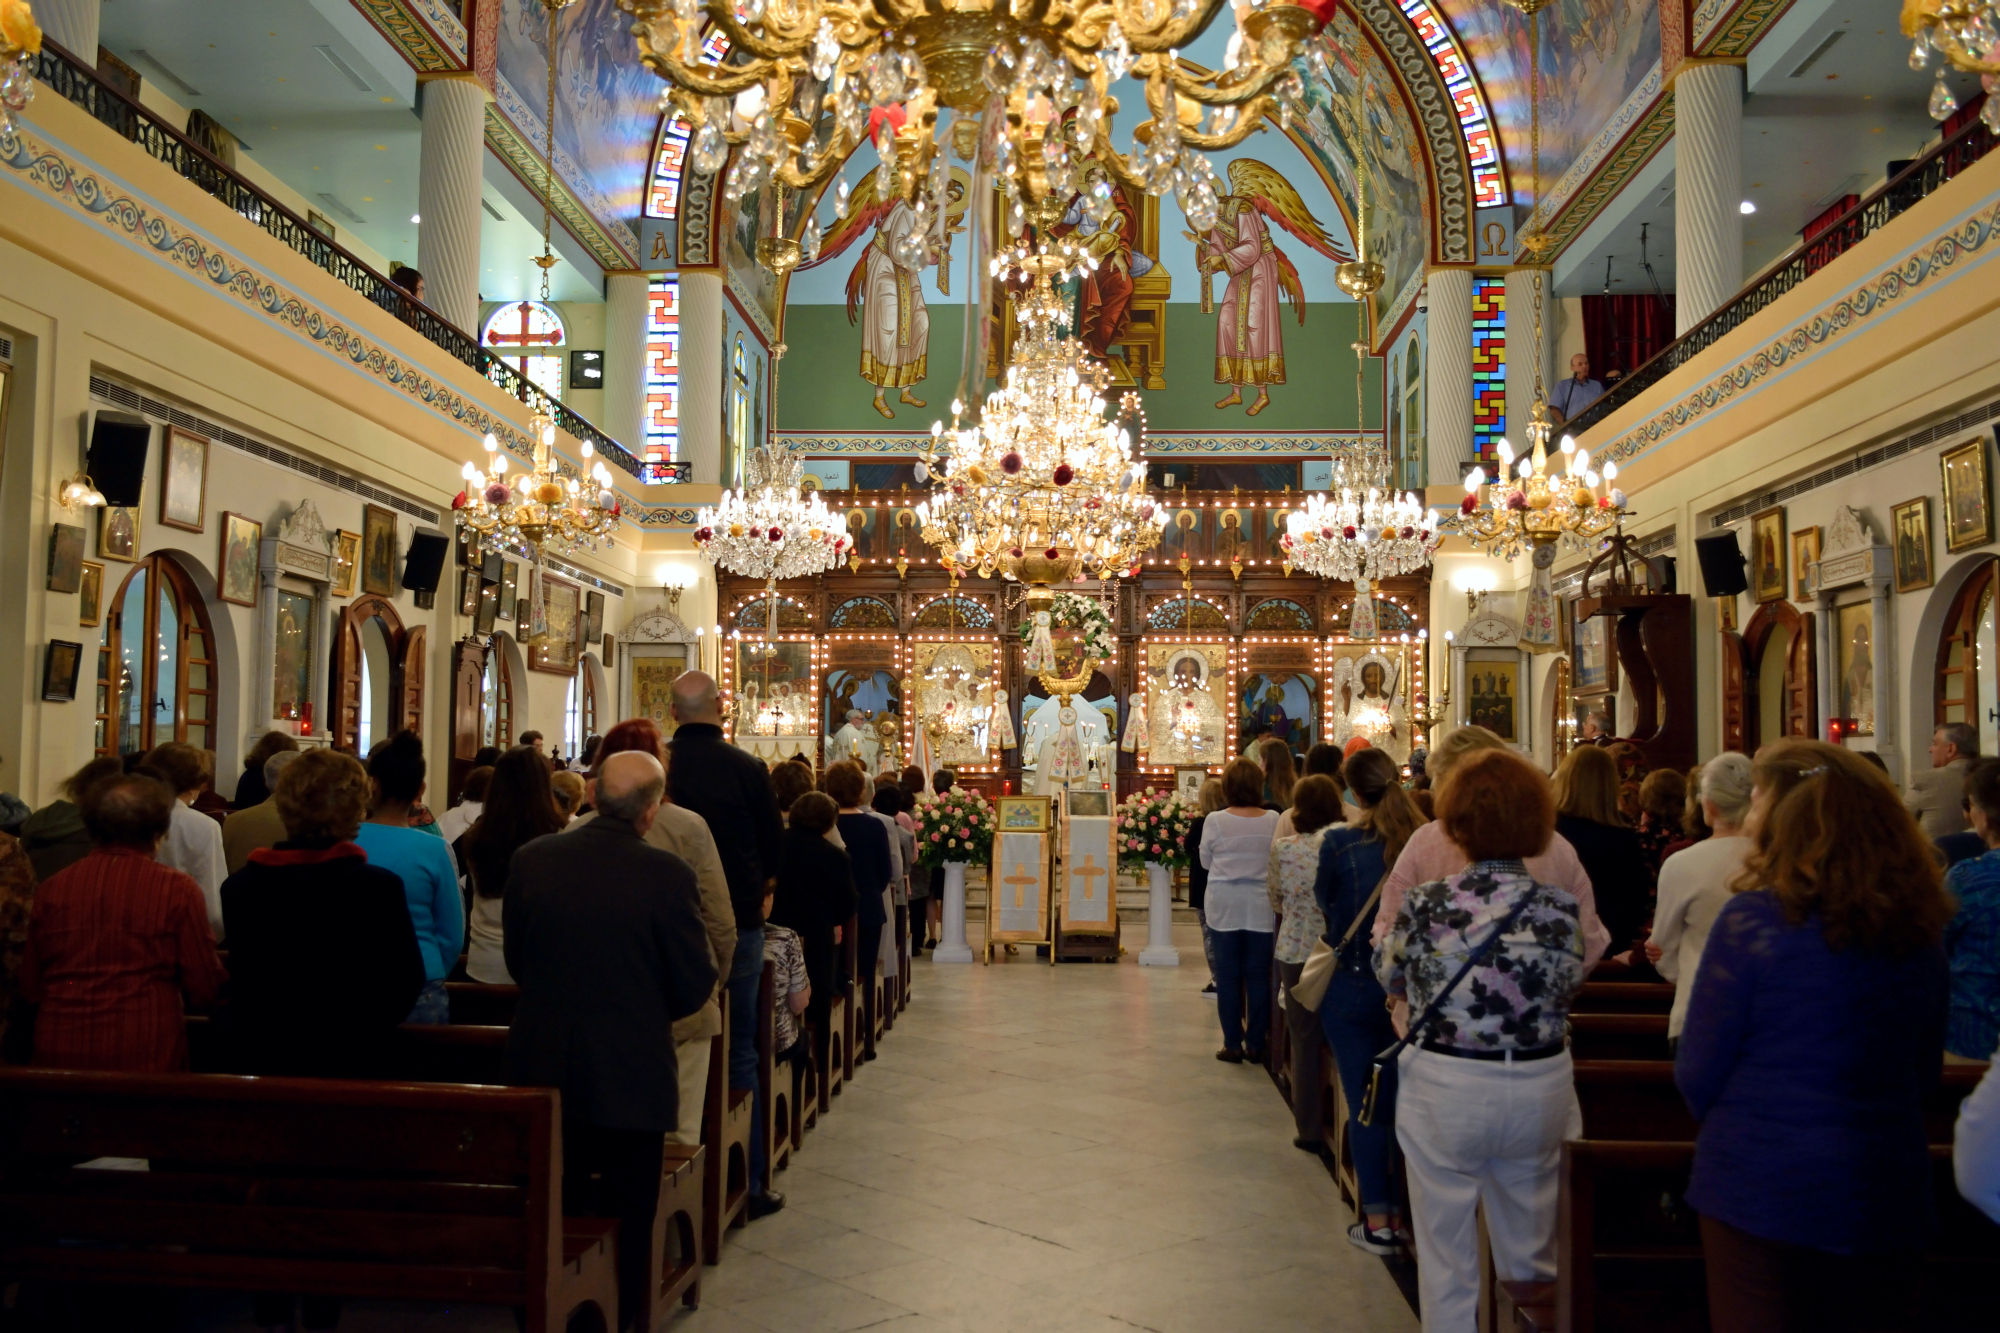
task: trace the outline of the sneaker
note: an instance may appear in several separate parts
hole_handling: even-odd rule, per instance
[[[1398,1239],[1393,1227],[1371,1229],[1364,1220],[1351,1224],[1347,1232],[1347,1240],[1358,1248],[1377,1256],[1393,1256],[1399,1252]]]

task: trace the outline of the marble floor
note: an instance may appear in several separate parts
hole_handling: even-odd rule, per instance
[[[675,1316],[671,1333],[838,1333],[865,1328],[910,1333],[1219,1333],[1231,1330],[1409,1330],[1418,1324],[1388,1268],[1344,1242],[1348,1215],[1324,1166],[1292,1146],[1289,1115],[1263,1070],[1213,1060],[1218,1041],[1195,929],[1181,926],[1182,969],[1035,962],[1029,952],[989,967],[916,965],[914,997],[874,1062],[862,1068],[777,1184],[790,1200],[783,1212],[731,1233],[722,1265],[706,1270],[701,1310]],[[481,1333],[514,1327],[506,1312],[353,1303],[343,1329]],[[199,1325],[214,1330],[247,1328],[241,1306]]]

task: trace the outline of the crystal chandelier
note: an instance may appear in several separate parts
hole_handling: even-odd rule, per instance
[[[1945,80],[1951,69],[1981,74],[1982,89],[1989,95],[1980,116],[1987,129],[2000,134],[2000,63],[2000,11],[1992,0],[1907,0],[1902,9],[1902,32],[1915,40],[1909,59],[1911,69],[1922,72],[1931,66],[1933,49],[1945,58],[1937,67],[1937,79],[1927,107],[1933,118],[1942,121],[1958,109],[1958,101]]]
[[[754,448],[745,462],[743,490],[724,491],[719,505],[700,509],[693,540],[712,564],[736,574],[765,579],[767,604],[766,627],[767,651],[774,652],[777,617],[777,580],[815,575],[835,566],[849,543],[837,519],[825,506],[819,492],[802,489],[803,463],[787,450],[767,443]]]
[[[1198,75],[1180,63],[1177,52],[1203,35],[1223,0],[1071,0],[1058,4],[1021,4],[1011,0],[883,0],[860,6],[837,0],[618,0],[630,14],[643,61],[668,83],[667,96],[693,129],[689,160],[702,173],[719,169],[732,146],[742,146],[723,188],[731,201],[774,181],[782,191],[817,187],[861,142],[874,139],[885,189],[914,205],[921,192],[940,210],[948,183],[937,140],[940,116],[949,111],[952,151],[993,171],[1009,200],[1009,235],[1052,207],[1057,215],[1081,186],[1080,162],[1095,158],[1122,185],[1160,196],[1171,190],[1197,231],[1212,227],[1220,193],[1205,154],[1239,144],[1272,113],[1286,125],[1304,107],[1305,85],[1291,62],[1333,16],[1333,0],[1251,0],[1236,7],[1236,26],[1221,70]],[[1135,127],[1131,154],[1117,153],[1110,140],[1118,104],[1108,88],[1129,74],[1143,81],[1149,118]],[[785,234],[780,221],[757,243],[759,261],[780,274],[798,265],[802,238]],[[701,50],[708,23],[731,44],[730,64],[710,63]],[[831,137],[820,149],[808,147],[823,111],[832,113]]]
[[[1618,469],[1607,453],[1600,476],[1587,453],[1569,435],[1562,436],[1563,473],[1550,475],[1547,442],[1553,430],[1538,391],[1527,430],[1532,454],[1520,461],[1517,475],[1511,446],[1503,437],[1498,446],[1500,469],[1491,483],[1478,466],[1466,477],[1466,493],[1457,515],[1446,518],[1444,525],[1487,553],[1507,560],[1532,547],[1538,567],[1547,567],[1558,543],[1577,550],[1614,528],[1624,515],[1625,493],[1610,486]]]
[[[1020,249],[994,261],[995,274],[1017,275],[1028,283],[1018,302],[1019,331],[1002,386],[987,397],[980,424],[958,429],[961,404],[954,403],[954,429],[935,424],[920,467],[919,480],[936,478],[936,489],[916,509],[924,540],[940,549],[947,564],[1040,587],[1082,579],[1088,570],[1100,579],[1116,578],[1158,542],[1167,514],[1144,493],[1144,461],[1135,456],[1130,433],[1104,418],[1107,371],[1089,359],[1080,341],[1066,335],[1069,311],[1053,282],[1095,267],[1095,262],[1067,242]]]
[[[11,133],[15,127],[14,114],[25,109],[34,95],[34,58],[41,50],[42,33],[26,0],[0,0],[0,133]]]
[[[1294,566],[1321,577],[1358,584],[1422,570],[1430,563],[1439,541],[1436,516],[1412,493],[1399,496],[1370,484],[1364,494],[1336,477],[1337,491],[1308,495],[1304,509],[1286,515],[1286,532],[1281,541],[1287,574]]]
[[[483,439],[487,459],[484,469],[468,461],[461,470],[466,486],[453,500],[456,526],[469,535],[474,551],[524,545],[538,558],[544,552],[561,555],[595,547],[598,539],[607,538],[619,527],[621,505],[613,491],[613,478],[601,459],[592,462],[593,447],[589,439],[581,442],[582,453],[591,470],[588,481],[563,473],[553,453],[555,422],[544,412],[538,410],[529,423],[529,433],[535,442],[532,468],[525,474],[509,474],[509,460],[491,431]]]

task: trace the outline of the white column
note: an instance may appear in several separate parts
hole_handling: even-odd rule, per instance
[[[1473,302],[1473,273],[1467,268],[1433,268],[1428,279],[1427,354],[1425,373],[1428,454],[1427,485],[1454,486],[1461,484],[1474,454],[1472,310]]]
[[[1739,290],[1743,281],[1743,248],[1740,206],[1743,198],[1742,137],[1743,70],[1736,65],[1703,63],[1682,68],[1674,78],[1675,158],[1676,332],[1681,335],[1704,320]]]
[[[96,65],[100,30],[101,0],[36,0],[32,7],[36,20],[46,36],[74,55],[87,67],[94,69]]]
[[[1894,670],[1872,672],[1872,688],[1875,717],[1874,748],[1891,775],[1904,774],[1894,690],[1900,674]],[[1892,615],[1893,568],[1888,547],[1876,547],[1876,571],[1867,580],[1872,603],[1872,644],[1896,644]],[[1823,658],[1822,675],[1827,674]]]
[[[942,939],[932,955],[933,963],[969,963],[974,959],[967,940],[966,925],[966,891],[965,882],[966,864],[961,862],[947,862],[944,867],[944,903],[942,915]]]
[[[680,274],[680,380],[679,435],[683,457],[693,463],[692,483],[716,486],[721,480],[723,408],[724,334],[722,279],[716,271],[687,271]]]
[[[646,346],[650,276],[646,274],[617,274],[607,275],[603,396],[598,425],[634,455],[642,454],[645,398]]]
[[[1547,270],[1523,267],[1509,270],[1506,276],[1506,407],[1507,437],[1518,454],[1528,450],[1526,431],[1536,386],[1535,366],[1540,365],[1543,401],[1554,388],[1552,353],[1556,316]],[[1540,296],[1539,333],[1537,337],[1536,296]]]
[[[424,79],[421,89],[421,123],[418,269],[424,274],[426,303],[466,333],[478,334],[481,208],[481,173],[484,151],[484,117],[488,94],[470,73]]]
[[[1179,953],[1172,943],[1172,873],[1168,867],[1159,863],[1149,862],[1146,866],[1149,894],[1148,943],[1137,959],[1139,965],[1176,967],[1180,965]]]

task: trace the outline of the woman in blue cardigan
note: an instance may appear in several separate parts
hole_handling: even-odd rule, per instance
[[[1790,738],[1765,747],[1753,765],[1752,848],[1734,896],[1716,920],[1696,977],[1676,1060],[1676,1082],[1701,1125],[1687,1201],[1700,1215],[1713,1331],[1915,1329],[1923,1250],[1933,1223],[1932,1177],[1921,1101],[1941,1069],[1948,986],[1941,931],[1951,912],[1930,847],[1884,775],[1845,748]]]

